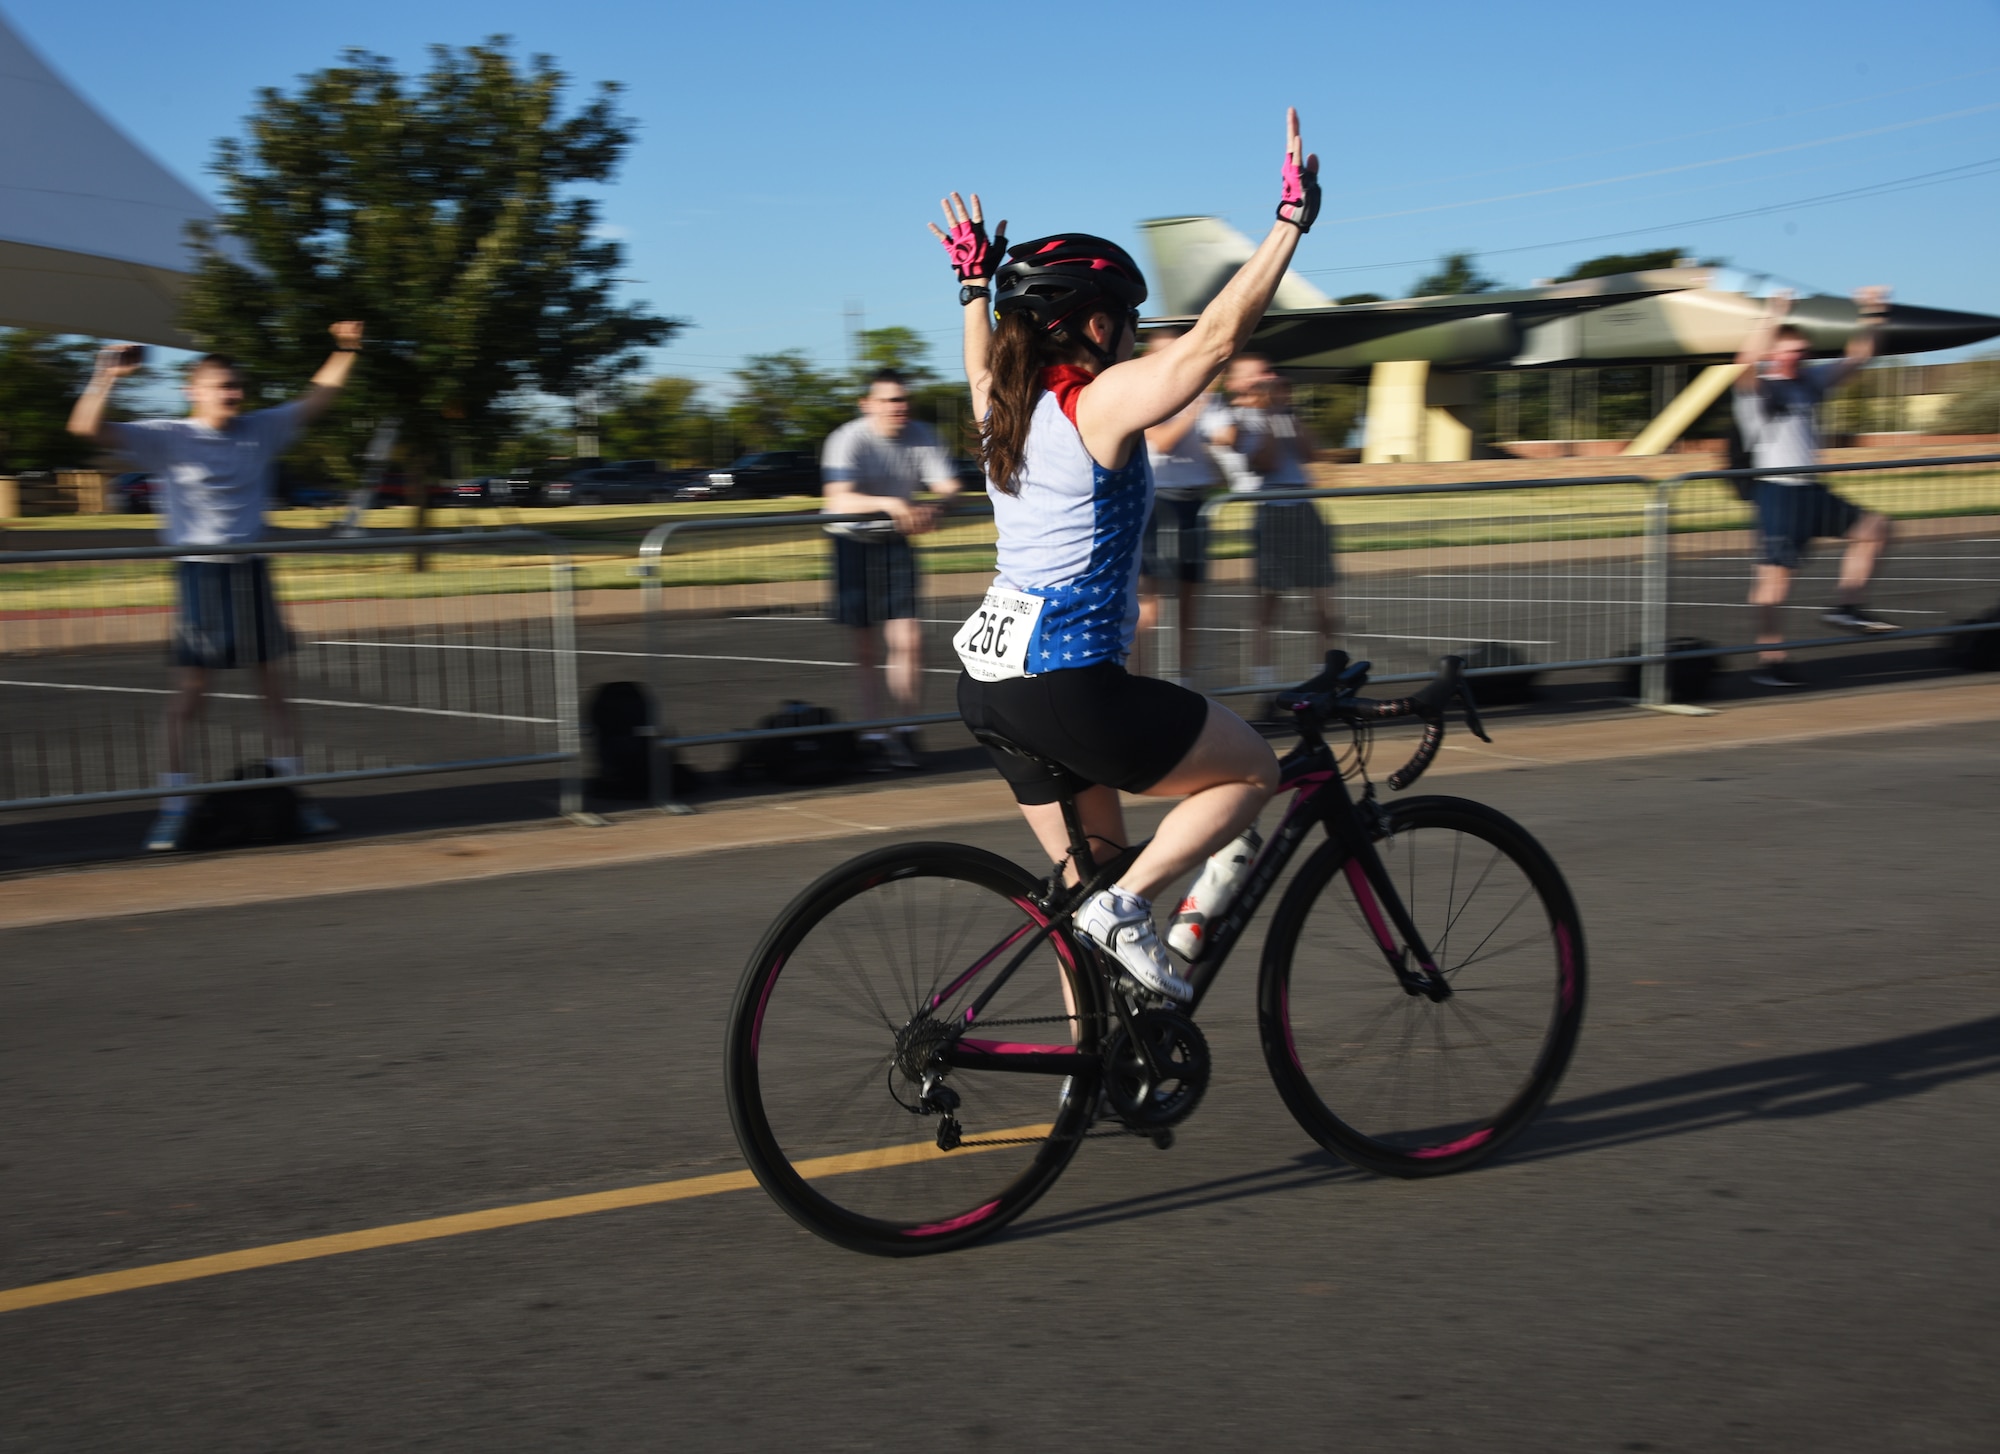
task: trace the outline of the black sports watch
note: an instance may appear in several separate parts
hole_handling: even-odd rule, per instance
[[[990,299],[992,293],[989,286],[985,281],[964,283],[959,292],[959,301],[962,306],[969,306],[976,302]]]

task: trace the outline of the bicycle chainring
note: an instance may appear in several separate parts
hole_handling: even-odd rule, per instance
[[[1195,1022],[1175,1009],[1146,1009],[1133,1016],[1133,1031],[1142,1039],[1158,1069],[1157,1076],[1150,1071],[1122,1023],[1107,1039],[1103,1050],[1104,1088],[1107,1104],[1120,1121],[1136,1130],[1152,1131],[1176,1124],[1191,1114],[1203,1096],[1210,1078],[1211,1058],[1205,1037]]]

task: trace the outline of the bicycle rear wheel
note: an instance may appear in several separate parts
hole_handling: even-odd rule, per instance
[[[991,1234],[1039,1197],[1064,1169],[1092,1116],[1097,1095],[1099,1025],[1095,979],[1073,942],[1060,930],[1046,938],[980,1012],[973,1031],[999,1051],[1041,1046],[1052,1058],[1077,1053],[1079,1069],[1069,1074],[955,1067],[945,1076],[963,1138],[953,1150],[939,1147],[940,1114],[923,1104],[924,1047],[962,1025],[967,1010],[1047,921],[1033,899],[1037,881],[1017,865],[968,845],[921,843],[889,847],[853,860],[820,878],[786,909],[754,952],[739,988],[728,1032],[727,1085],[731,1117],[743,1152],[764,1188],[801,1224],[844,1247],[887,1256],[947,1251]]]
[[[1303,866],[1282,901],[1266,943],[1260,977],[1260,1026],[1265,1058],[1282,1097],[1303,1128],[1329,1150],[1370,1171],[1414,1178],[1462,1170],[1492,1155],[1530,1121],[1551,1094],[1572,1055],[1584,1004],[1586,961],[1581,924],[1570,893],[1553,861],[1525,830],[1497,811],[1463,799],[1427,796],[1389,809],[1391,835],[1377,846],[1397,891],[1454,993],[1439,1002],[1407,991],[1389,968],[1357,893],[1344,847],[1329,841]]]

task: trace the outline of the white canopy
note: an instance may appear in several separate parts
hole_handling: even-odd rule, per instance
[[[184,234],[188,222],[215,218],[210,204],[125,136],[53,72],[0,15],[0,249],[0,324],[189,348],[195,344],[176,324],[179,300],[193,262]]]

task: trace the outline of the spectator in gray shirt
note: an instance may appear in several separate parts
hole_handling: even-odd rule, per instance
[[[116,423],[103,418],[114,385],[140,367],[140,349],[109,348],[100,353],[94,377],[69,418],[68,431],[119,454],[155,477],[163,504],[162,535],[167,544],[192,548],[175,562],[178,608],[173,644],[176,690],[167,709],[163,787],[183,787],[190,781],[185,747],[188,729],[199,721],[214,670],[248,666],[258,673],[271,765],[281,777],[303,771],[299,729],[284,662],[291,645],[271,585],[266,557],[240,554],[202,555],[198,547],[252,543],[263,538],[272,477],[278,459],[294,440],[330,406],[347,380],[364,338],[361,322],[332,324],[336,348],[298,399],[270,409],[244,413],[244,382],[232,358],[214,353],[197,360],[187,377],[188,417]],[[166,795],[146,845],[153,852],[179,848],[191,804],[186,794]],[[317,806],[301,800],[300,825],[310,833],[331,832],[335,825]]]
[[[886,513],[888,520],[827,526],[834,538],[835,618],[850,629],[859,676],[862,719],[875,721],[884,715],[875,633],[879,627],[886,646],[886,684],[897,715],[915,715],[921,695],[921,624],[917,617],[917,569],[907,537],[934,529],[938,508],[914,500],[920,486],[947,498],[960,488],[948,453],[930,427],[911,420],[908,388],[900,373],[885,369],[874,375],[860,401],[861,416],[830,434],[822,450],[823,510],[830,514]],[[864,732],[869,768],[917,768],[913,727],[892,733]]]
[[[1749,599],[1757,614],[1757,640],[1765,646],[1751,680],[1767,686],[1790,688],[1804,684],[1776,644],[1786,639],[1779,615],[1788,597],[1793,574],[1816,537],[1844,537],[1848,543],[1839,572],[1837,604],[1821,618],[1837,628],[1868,634],[1899,629],[1871,613],[1861,602],[1891,532],[1886,516],[1856,506],[1807,473],[1788,473],[1754,479],[1752,498],[1758,518],[1760,561]],[[1875,355],[1877,326],[1887,307],[1887,289],[1871,286],[1855,293],[1862,326],[1853,332],[1842,359],[1809,363],[1810,339],[1801,329],[1785,322],[1793,294],[1782,290],[1771,296],[1764,318],[1745,340],[1737,360],[1742,370],[1735,383],[1735,418],[1754,467],[1775,469],[1815,465],[1821,452],[1816,426],[1817,408],[1838,385]]]

